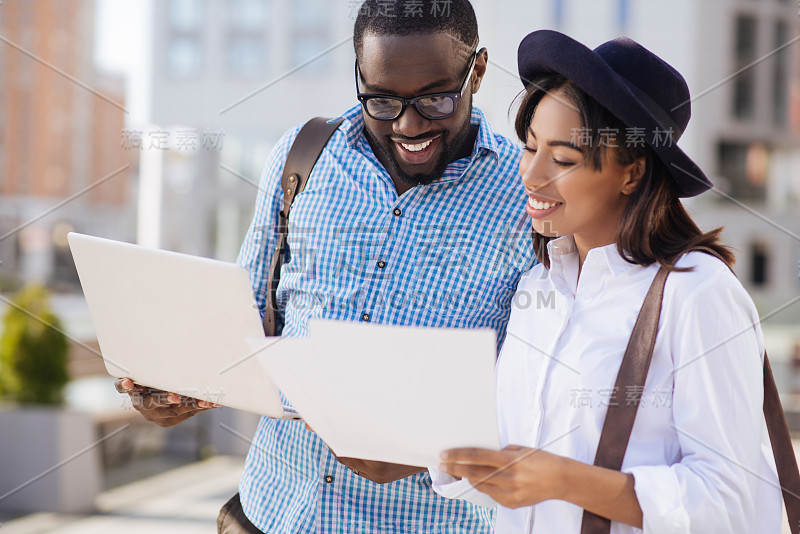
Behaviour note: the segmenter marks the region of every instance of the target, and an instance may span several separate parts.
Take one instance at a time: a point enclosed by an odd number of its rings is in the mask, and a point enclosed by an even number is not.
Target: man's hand
[[[365,460],[354,458],[337,457],[338,461],[360,476],[379,484],[383,484],[405,478],[412,475],[427,470],[421,467]]]
[[[128,393],[134,408],[138,411],[148,420],[162,427],[170,427],[175,426],[196,414],[220,406],[213,403],[135,384],[130,378],[120,378],[115,381],[115,387],[119,393]]]
[[[383,484],[399,480],[420,472],[426,471],[426,468],[422,467],[412,466],[352,458],[340,457],[336,456],[338,461],[356,474],[371,481],[379,484]],[[308,431],[315,432],[306,422],[305,426]]]

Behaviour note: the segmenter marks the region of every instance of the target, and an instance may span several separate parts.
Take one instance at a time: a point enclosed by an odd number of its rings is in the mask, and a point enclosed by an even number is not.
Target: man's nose
[[[409,138],[414,138],[424,134],[430,130],[432,121],[420,115],[414,106],[408,105],[398,118],[393,121],[393,130],[397,135]]]

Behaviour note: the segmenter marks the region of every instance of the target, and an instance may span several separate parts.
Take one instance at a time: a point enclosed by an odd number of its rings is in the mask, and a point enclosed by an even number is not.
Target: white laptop
[[[68,239],[108,373],[116,377],[129,377],[139,384],[277,418],[297,418],[283,409],[278,390],[247,344],[247,337],[263,337],[261,317],[254,299],[248,273],[243,267],[234,264],[74,233],[69,233]],[[278,344],[281,338],[270,338]]]

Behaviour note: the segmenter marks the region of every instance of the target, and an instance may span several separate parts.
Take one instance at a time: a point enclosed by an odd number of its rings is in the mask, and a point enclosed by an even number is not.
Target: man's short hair
[[[472,50],[478,45],[478,28],[475,13],[469,0],[366,0],[361,4],[354,26],[354,46],[357,59],[361,58],[364,34],[371,33],[377,35],[397,35],[402,36],[442,32],[446,33]]]

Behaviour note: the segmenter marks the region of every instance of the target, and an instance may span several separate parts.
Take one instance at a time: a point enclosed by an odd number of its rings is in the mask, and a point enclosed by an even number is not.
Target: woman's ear
[[[626,167],[625,172],[625,177],[621,191],[623,195],[631,195],[636,189],[644,176],[646,168],[646,161],[644,157],[641,157]]]

